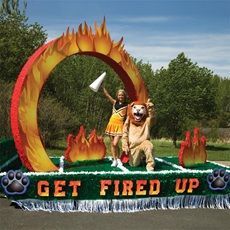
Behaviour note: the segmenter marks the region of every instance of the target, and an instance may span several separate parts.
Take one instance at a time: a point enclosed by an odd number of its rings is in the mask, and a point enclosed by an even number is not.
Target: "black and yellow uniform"
[[[122,136],[123,132],[123,125],[125,118],[126,120],[127,107],[127,103],[121,103],[118,101],[116,101],[113,105],[112,114],[106,128],[105,133],[111,136]]]

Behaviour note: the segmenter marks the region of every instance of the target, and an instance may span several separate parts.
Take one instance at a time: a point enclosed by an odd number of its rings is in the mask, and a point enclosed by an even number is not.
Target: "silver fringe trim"
[[[17,200],[11,202],[15,203],[24,210],[33,211],[46,211],[53,212],[51,211],[68,212],[95,212],[99,213],[120,212],[135,212],[149,210],[176,209],[187,208],[191,209],[198,208],[227,209],[230,209],[230,194],[225,195],[198,196],[193,195],[189,196],[163,197],[152,198],[132,199],[128,199],[118,200],[114,199],[110,200],[56,200],[47,201],[34,199]]]

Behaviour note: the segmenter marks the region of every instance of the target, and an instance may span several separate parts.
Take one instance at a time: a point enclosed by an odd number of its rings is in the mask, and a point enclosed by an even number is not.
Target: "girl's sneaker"
[[[111,167],[117,167],[118,164],[117,159],[113,159],[113,161],[111,165]]]
[[[119,167],[123,166],[123,164],[120,159],[117,159],[117,167],[118,167],[121,166]]]

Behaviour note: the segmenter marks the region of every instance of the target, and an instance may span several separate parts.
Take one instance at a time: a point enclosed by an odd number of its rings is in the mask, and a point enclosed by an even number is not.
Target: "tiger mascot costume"
[[[153,103],[148,99],[147,103],[138,102],[138,101],[132,103],[128,106],[127,117],[123,127],[122,145],[122,149],[125,153],[129,155],[129,165],[135,167],[140,165],[143,158],[145,158],[146,164],[146,171],[153,171],[155,164],[153,154],[153,145],[150,141],[150,130],[154,122],[155,113]]]

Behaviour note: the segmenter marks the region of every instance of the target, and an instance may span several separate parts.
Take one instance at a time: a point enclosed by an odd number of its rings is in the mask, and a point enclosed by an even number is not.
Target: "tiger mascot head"
[[[137,126],[139,126],[143,124],[148,116],[148,111],[146,103],[145,103],[138,101],[134,101],[136,102],[132,102],[128,107],[127,115],[129,116],[130,122],[136,125]]]

